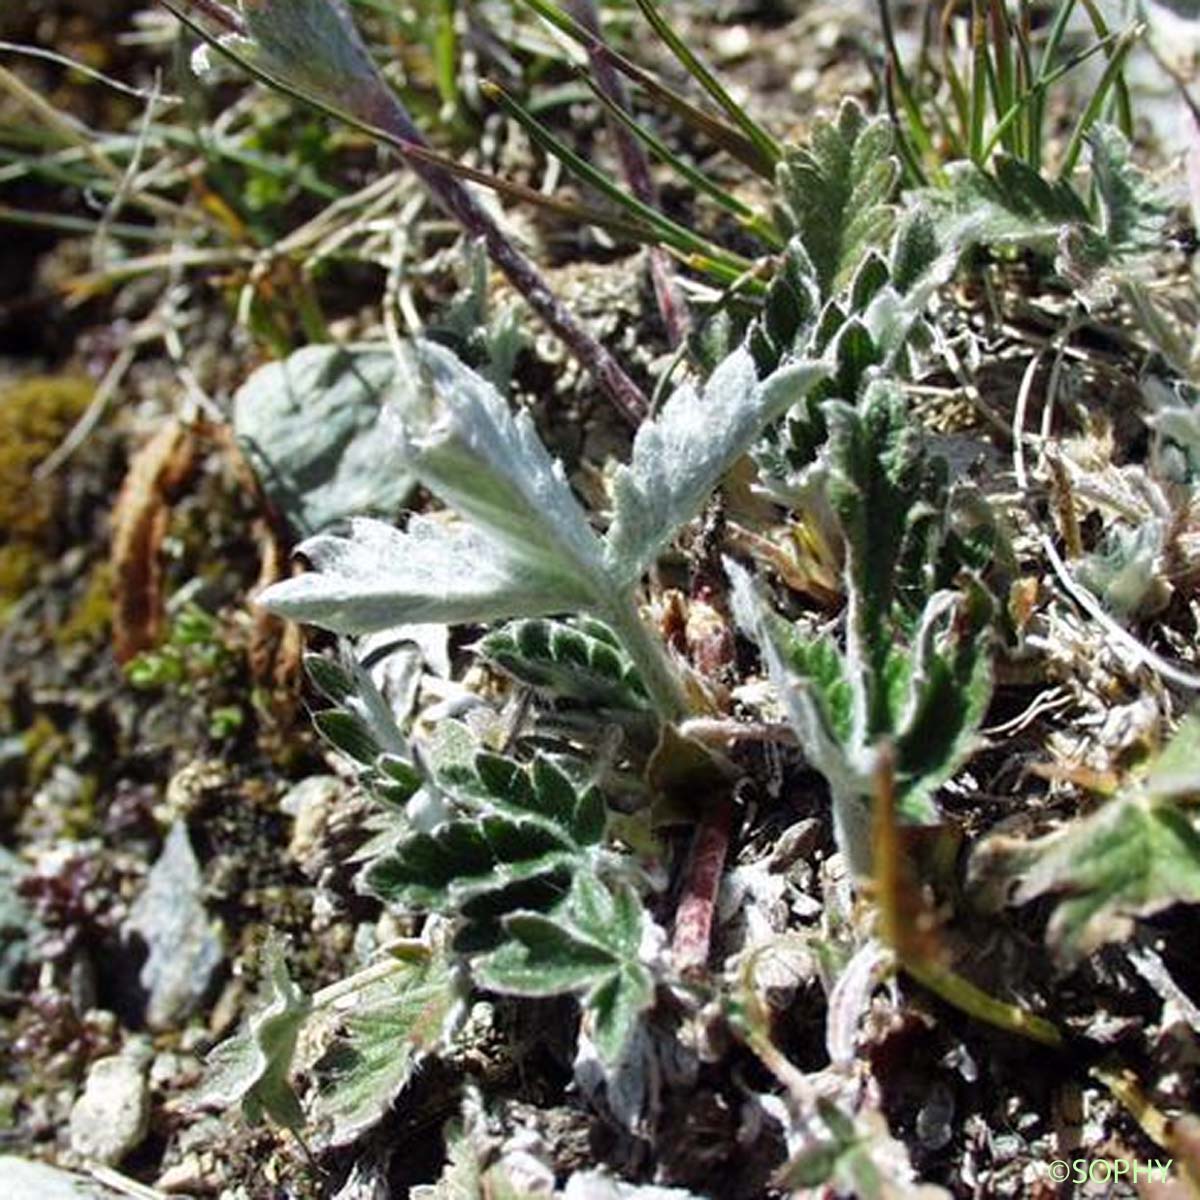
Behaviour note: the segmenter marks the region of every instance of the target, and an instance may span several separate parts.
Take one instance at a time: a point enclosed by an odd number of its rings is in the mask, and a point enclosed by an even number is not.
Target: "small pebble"
[[[140,1145],[148,1129],[150,1110],[149,1086],[146,1078],[147,1056],[144,1047],[129,1048],[122,1054],[97,1060],[89,1070],[83,1092],[72,1108],[69,1123],[71,1149],[86,1159],[109,1165],[117,1165]]]

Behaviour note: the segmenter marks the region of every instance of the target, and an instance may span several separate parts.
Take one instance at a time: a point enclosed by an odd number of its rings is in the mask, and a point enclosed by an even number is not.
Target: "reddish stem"
[[[539,316],[564,343],[631,424],[638,425],[648,410],[646,398],[609,352],[576,319],[552,291],[536,267],[519,250],[461,182],[443,168],[422,160],[402,146],[392,147],[417,174],[436,201],[472,240],[482,240],[490,257]],[[343,21],[346,35],[358,53],[364,70],[356,77],[345,78],[342,99],[347,113],[400,141],[421,149],[427,148],[427,142],[396,95],[376,71],[342,0],[331,0]],[[227,31],[243,32],[244,22],[217,0],[183,0]]]
[[[216,0],[187,0],[188,5],[205,16],[223,29],[230,33],[241,35],[245,34],[245,27],[240,14]]]
[[[683,888],[676,914],[672,939],[673,958],[678,970],[687,973],[701,971],[706,967],[709,957],[716,902],[731,839],[735,807],[730,797],[722,795],[711,800],[695,832],[686,867]]]

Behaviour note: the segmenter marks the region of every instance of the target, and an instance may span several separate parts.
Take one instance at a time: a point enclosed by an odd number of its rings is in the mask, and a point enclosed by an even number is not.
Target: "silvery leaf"
[[[586,594],[569,574],[548,564],[544,571],[517,559],[499,544],[470,527],[415,516],[404,533],[382,522],[362,518],[351,522],[348,536],[318,535],[297,548],[314,566],[313,572],[273,585],[260,594],[259,603],[278,615],[345,634],[367,634],[403,623],[481,623],[517,615],[544,615],[582,608]]]
[[[242,0],[241,8],[248,37],[233,39],[233,48],[271,78],[284,80],[314,99],[369,121],[389,99],[388,91],[354,23],[345,0]]]
[[[826,364],[805,360],[782,367],[760,383],[750,350],[743,345],[727,357],[715,370],[701,391],[687,383],[675,391],[654,420],[643,424],[636,435],[631,463],[618,472],[614,486],[615,516],[606,542],[609,566],[625,585],[631,584],[680,527],[698,515],[724,475],[748,451],[767,424],[781,416],[829,373]]]
[[[396,390],[389,412],[399,437],[402,464],[442,500],[483,531],[515,561],[523,563],[522,573],[546,573],[556,579],[569,578],[575,582],[575,607],[580,607],[580,592],[607,597],[611,589],[598,540],[570,488],[561,467],[546,451],[527,412],[514,415],[493,385],[459,361],[450,350],[431,342],[414,340],[404,346],[405,385]],[[526,616],[541,615],[553,609],[540,605],[519,610]]]

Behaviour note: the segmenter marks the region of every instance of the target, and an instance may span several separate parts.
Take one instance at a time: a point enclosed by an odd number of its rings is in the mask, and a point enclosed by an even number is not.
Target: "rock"
[[[0,1154],[0,1175],[6,1200],[118,1200],[116,1193],[82,1176],[60,1170],[43,1163]]]
[[[401,385],[394,353],[386,344],[354,346],[309,346],[257,370],[235,394],[233,423],[235,434],[268,497],[284,514],[296,532],[308,534],[340,518],[371,513],[393,516],[402,506],[413,485],[412,477],[397,468],[389,433],[380,419],[382,404],[391,389]]]
[[[287,851],[288,856],[309,874],[316,875],[318,870],[308,871],[319,854],[323,843],[323,835],[334,811],[345,799],[347,789],[340,779],[331,775],[315,775],[294,784],[280,801],[281,810],[293,818],[294,824]]]
[[[201,870],[190,843],[185,822],[177,820],[170,832],[160,857],[151,870],[145,886],[131,911],[123,931],[139,935],[149,950],[139,980],[148,993],[145,1021],[152,1030],[175,1028],[186,1020],[201,1004],[224,957],[222,939],[210,921],[202,900],[203,886]]]
[[[88,1159],[108,1165],[117,1165],[140,1144],[147,1133],[150,1114],[150,1093],[146,1075],[150,1051],[144,1045],[135,1043],[122,1054],[97,1060],[89,1070],[83,1092],[70,1112],[70,1144],[74,1152]]]
[[[172,1194],[194,1195],[213,1192],[215,1188],[202,1161],[197,1154],[188,1154],[183,1160],[162,1172],[153,1185],[157,1191]]]

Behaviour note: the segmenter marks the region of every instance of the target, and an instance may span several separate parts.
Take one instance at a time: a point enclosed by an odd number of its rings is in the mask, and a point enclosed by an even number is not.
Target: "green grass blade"
[[[932,133],[925,119],[914,89],[905,70],[895,39],[889,0],[877,0],[885,51],[885,98],[896,138],[897,149],[913,182],[924,186],[928,181],[922,161],[936,162]],[[899,113],[903,110],[905,125],[901,124]],[[927,52],[927,47],[923,46],[922,56]]]
[[[987,40],[987,22],[981,6],[983,0],[972,0],[971,31],[972,68],[970,86],[968,141],[969,158],[979,166],[985,165],[982,155],[987,106],[989,66]]]
[[[1125,61],[1144,28],[1141,24],[1135,22],[1123,31],[1113,47],[1100,82],[1075,125],[1058,173],[1060,178],[1069,179],[1078,161],[1087,133],[1102,113],[1105,105],[1122,74]],[[1106,46],[1104,41],[1097,46]]]
[[[990,0],[988,17],[990,24],[992,68],[989,72],[989,81],[993,94],[993,111],[997,118],[1012,107],[1016,99],[1017,56],[1015,35],[1003,0]],[[1016,157],[1021,151],[1017,141],[1018,130],[1012,126],[1002,139],[1006,149]]]
[[[951,33],[951,26],[954,13],[954,2],[950,0],[943,11],[940,24],[940,42],[943,78],[949,91],[955,112],[957,128],[953,135],[952,157],[967,157],[969,140],[970,116],[970,101],[965,84],[955,62],[955,50]],[[943,114],[941,123],[946,130],[953,124]]]
[[[638,6],[656,33],[691,75],[754,145],[762,156],[773,164],[781,158],[782,152],[778,144],[729,94],[722,84],[684,42],[666,20],[653,0],[635,0]]]
[[[1068,22],[1076,4],[1076,0],[1064,0],[1060,4],[1043,49],[1037,73],[1037,84],[1044,84],[1052,72],[1067,30]],[[1031,149],[1032,164],[1040,170],[1045,136],[1045,90],[1043,86],[1038,92],[1030,114],[1030,123],[1033,142]]]
[[[529,135],[544,151],[561,161],[570,172],[622,208],[633,217],[655,231],[663,244],[687,255],[695,254],[741,271],[750,265],[748,261],[723,250],[654,209],[575,153],[501,87],[490,81],[483,81],[479,89],[488,98],[499,104]]]
[[[693,128],[760,176],[773,180],[775,160],[764,156],[753,142],[736,129],[701,109],[648,72],[609,46],[550,0],[518,0],[592,55],[602,59],[672,111]]]
[[[409,141],[331,105],[266,72],[224,43],[215,39],[170,0],[161,0],[175,15],[196,34],[258,81],[395,149],[403,160],[437,168],[460,179],[472,182],[513,200],[552,212],[569,221],[606,228],[642,243],[654,245],[661,241],[656,230],[645,224],[589,207],[547,196],[537,190],[465,165],[426,146]]]
[[[1030,109],[1044,97],[1049,86],[1088,59],[1112,45],[1117,35],[1110,35],[1109,39],[1095,43],[1074,55],[1038,81],[1014,104],[1013,108],[1003,115],[984,146],[983,155],[985,161],[990,157],[1002,135],[1020,116],[1023,111]]]
[[[1020,0],[1018,16],[1014,26],[1017,48],[1014,104],[1026,96],[1034,83],[1034,73],[1032,60],[1029,0]],[[1032,157],[1034,150],[1031,127],[1031,108],[1024,105],[1016,123],[1016,138],[1020,156],[1037,171],[1041,165]],[[999,119],[1004,114],[997,114]]]
[[[1122,71],[1117,74],[1113,88],[1118,126],[1126,137],[1132,140],[1134,134],[1131,101],[1128,86]],[[1111,30],[1093,0],[1082,0],[1097,36],[1101,39],[1109,38]]]
[[[669,166],[701,194],[706,196],[738,219],[742,226],[775,250],[783,249],[785,242],[770,220],[740,201],[725,188],[677,155],[664,143],[609,97],[590,76],[582,75],[583,79],[610,116],[648,148],[655,157]]]
[[[436,18],[433,52],[436,82],[439,95],[447,112],[452,115],[458,111],[460,101],[458,83],[458,41],[456,27],[456,0],[439,0]]]

